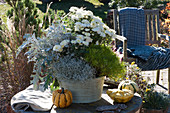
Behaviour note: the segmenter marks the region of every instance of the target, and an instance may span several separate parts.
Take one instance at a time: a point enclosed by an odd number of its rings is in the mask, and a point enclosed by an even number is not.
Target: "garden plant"
[[[91,78],[102,76],[111,76],[109,77],[120,75],[124,73],[124,65],[120,62],[118,58],[112,51],[109,47],[111,43],[115,36],[115,31],[106,26],[99,17],[94,16],[92,12],[88,10],[82,9],[84,8],[71,7],[69,13],[59,18],[55,21],[53,23],[48,29],[44,30],[42,37],[36,37],[35,33],[34,35],[27,34],[25,35],[26,41],[24,41],[22,45],[18,48],[17,56],[24,48],[29,47],[29,50],[24,54],[28,57],[28,62],[34,61],[34,68],[33,72],[37,74],[33,76],[33,82],[35,86],[36,86],[40,78],[41,81],[45,80],[45,89],[53,82],[55,78],[60,78],[64,77],[68,79],[72,79],[85,80]],[[88,68],[81,70],[80,64]],[[108,54],[103,56],[105,54],[99,52],[100,50]],[[69,61],[64,57],[69,56]],[[46,75],[41,77],[40,74]],[[99,61],[94,59],[101,59]],[[75,75],[71,75],[70,72],[74,74]],[[64,70],[61,73],[60,70]],[[88,73],[85,76],[84,73]],[[58,65],[59,62],[61,65]],[[65,67],[63,65],[66,64]]]
[[[162,112],[167,112],[168,107],[170,104],[170,99],[168,95],[162,92],[159,92],[155,91],[154,86],[155,88],[155,84],[151,84],[149,85],[148,85],[144,93],[143,102],[143,108],[146,110],[162,110]],[[149,111],[152,113],[157,112],[155,111],[151,111],[153,112]]]

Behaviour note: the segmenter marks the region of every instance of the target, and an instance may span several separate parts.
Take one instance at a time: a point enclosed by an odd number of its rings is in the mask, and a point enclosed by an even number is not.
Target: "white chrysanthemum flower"
[[[71,19],[74,20],[78,20],[78,17],[75,15],[71,15]]]
[[[62,48],[68,44],[69,42],[69,40],[63,40],[60,44]]]
[[[95,32],[101,31],[100,30],[100,28],[98,27],[96,27],[91,30]]]
[[[82,35],[77,35],[76,38],[83,40],[84,38],[84,36]]]
[[[89,42],[85,41],[82,41],[83,44],[87,46],[89,45]]]
[[[74,26],[75,30],[74,28],[75,31],[80,31],[80,27],[78,26]]]
[[[80,30],[84,30],[84,27],[81,27]]]
[[[105,30],[111,29],[105,24],[103,24],[104,29],[107,29]]]
[[[101,37],[106,37],[106,34],[102,32],[100,34]]]
[[[110,31],[112,34],[116,34],[116,31],[112,29],[110,29]]]
[[[87,32],[82,31],[82,34],[85,34]]]
[[[93,20],[98,23],[101,24],[103,23],[101,18],[94,16],[93,15]]]
[[[81,27],[85,28],[85,26],[86,28],[88,24],[81,24]]]
[[[97,23],[95,21],[91,21],[91,27],[93,28],[97,27]]]
[[[89,37],[85,37],[87,43],[88,42],[92,42],[93,40],[93,39]]]
[[[90,29],[86,28],[85,27],[85,31],[90,31]]]
[[[84,15],[84,18],[88,19],[89,18],[88,15]]]
[[[76,40],[77,43],[81,44],[82,40],[78,38]]]
[[[109,35],[110,37],[112,35],[110,31],[109,30],[105,30],[105,33]]]
[[[82,22],[84,25],[84,27],[90,27],[90,23],[87,19],[83,19]]]
[[[86,24],[90,24],[90,23],[87,19],[84,19],[83,18],[82,23]]]
[[[106,31],[105,30],[102,24],[99,26],[102,32]]]
[[[80,27],[81,29],[82,23],[80,22],[76,22],[74,28],[75,26],[75,31],[80,31]]]
[[[72,40],[71,42],[72,44],[76,44],[77,43],[76,40]]]
[[[87,32],[83,33],[86,35],[84,36],[90,37],[90,33],[86,33]],[[86,30],[86,29],[85,28],[85,30]]]
[[[62,47],[60,45],[56,45],[53,47],[53,51],[60,52],[62,51]]]
[[[76,12],[79,8],[73,6],[68,10],[71,12]]]
[[[86,27],[90,27],[90,24],[86,24]]]
[[[80,8],[80,10],[79,8],[76,12],[77,17],[80,19],[84,17],[83,11],[84,10]]]
[[[93,16],[93,12],[91,11],[87,11],[83,12],[86,14],[83,14],[91,17]]]
[[[100,34],[102,33],[101,30],[98,30],[97,33]]]
[[[83,24],[80,22],[76,22],[75,25],[77,26],[81,26]]]
[[[86,28],[84,27],[90,27],[90,24],[82,24],[82,27]]]

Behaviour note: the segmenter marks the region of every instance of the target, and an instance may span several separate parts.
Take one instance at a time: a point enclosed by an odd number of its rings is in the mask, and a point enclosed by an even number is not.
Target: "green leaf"
[[[59,84],[57,79],[55,77],[55,81],[54,79],[52,85],[50,85],[51,91],[53,91],[59,89]]]

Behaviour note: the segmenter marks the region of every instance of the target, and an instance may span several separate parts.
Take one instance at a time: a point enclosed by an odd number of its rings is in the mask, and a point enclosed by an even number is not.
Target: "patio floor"
[[[159,84],[158,86],[157,84],[155,89],[160,92],[164,92],[168,94],[168,69],[164,69],[160,71]],[[156,83],[156,71],[142,71],[142,77],[143,75],[145,79],[150,81],[148,82],[150,83]]]

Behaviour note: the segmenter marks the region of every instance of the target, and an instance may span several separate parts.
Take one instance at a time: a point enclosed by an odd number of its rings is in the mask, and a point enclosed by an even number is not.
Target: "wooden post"
[[[127,61],[127,40],[124,40],[123,45],[123,55],[124,61]]]
[[[159,84],[159,82],[160,70],[157,70],[156,79],[156,84]]]

